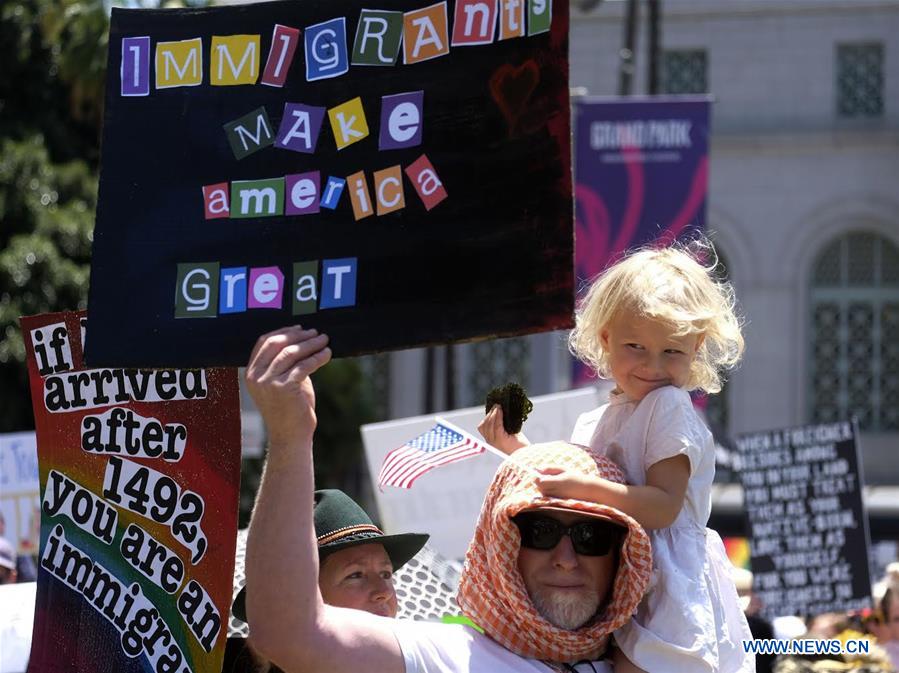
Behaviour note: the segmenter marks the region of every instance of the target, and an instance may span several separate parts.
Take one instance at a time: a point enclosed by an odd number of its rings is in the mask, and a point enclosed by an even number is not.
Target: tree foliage
[[[102,0],[8,0],[0,3],[0,433],[33,428],[23,341],[18,321],[21,315],[86,308],[93,225],[95,215],[109,20]],[[370,418],[365,382],[355,361],[346,361],[329,364],[317,377],[319,430],[316,440],[317,483],[358,493],[363,472],[359,425]],[[144,7],[176,4],[149,0],[131,0],[130,6]],[[205,5],[205,0],[183,0],[179,4],[191,6]],[[244,483],[253,489],[252,479]]]
[[[19,317],[43,312],[83,308],[86,304],[92,231],[96,200],[98,151],[101,122],[106,43],[108,23],[101,0],[22,0],[0,5],[0,61],[3,65],[3,76],[0,80],[0,339],[0,432],[33,428]]]

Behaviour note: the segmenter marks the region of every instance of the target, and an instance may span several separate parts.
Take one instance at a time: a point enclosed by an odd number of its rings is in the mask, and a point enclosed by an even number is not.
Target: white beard
[[[586,624],[596,613],[599,607],[600,599],[598,592],[589,590],[585,590],[576,593],[568,591],[558,592],[548,589],[537,593],[532,598],[536,610],[548,621],[556,627],[568,630],[574,630]]]

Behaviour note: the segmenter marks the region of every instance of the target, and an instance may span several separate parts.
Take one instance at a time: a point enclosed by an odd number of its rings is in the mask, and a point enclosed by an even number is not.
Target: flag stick
[[[440,423],[463,435],[471,438],[492,453],[500,457],[503,461],[507,461],[511,462],[523,470],[537,477],[542,476],[536,469],[523,463],[519,460],[515,458],[515,454],[508,454],[489,444],[486,440],[482,441],[475,438],[469,433],[443,418],[439,416],[435,416],[435,420]]]

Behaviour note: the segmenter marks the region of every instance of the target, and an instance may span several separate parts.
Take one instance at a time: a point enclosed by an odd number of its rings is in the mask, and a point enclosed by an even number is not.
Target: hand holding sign
[[[266,334],[259,338],[251,354],[246,373],[248,388],[265,421],[271,445],[288,448],[310,441],[316,425],[314,388],[308,376],[332,359],[327,335],[320,335],[314,330],[304,330],[300,325]]]

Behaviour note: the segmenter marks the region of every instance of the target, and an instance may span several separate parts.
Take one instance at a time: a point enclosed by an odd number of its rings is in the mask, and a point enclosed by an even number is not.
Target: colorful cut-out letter
[[[526,0],[500,0],[500,24],[499,39],[504,40],[517,37],[521,37],[525,35],[525,4]]]
[[[228,193],[229,187],[228,182],[211,185],[206,185],[202,187],[202,191],[204,200],[204,214],[206,219],[228,218],[230,213]]]
[[[219,314],[226,314],[247,311],[247,268],[243,267],[221,268]]]
[[[305,173],[285,176],[286,199],[285,210],[285,215],[302,215],[319,213],[319,198],[320,176],[319,170]]]
[[[232,86],[248,84],[255,84],[258,78],[261,44],[261,35],[233,35],[231,36],[213,36],[211,46],[210,84],[214,86]]]
[[[284,286],[284,275],[276,265],[272,267],[250,268],[248,299],[247,303],[249,309],[281,309]]]
[[[318,296],[317,290],[318,260],[305,262],[296,262],[293,266],[293,292],[292,315],[304,315],[316,312]]]
[[[415,63],[443,56],[449,53],[449,43],[447,13],[447,2],[443,2],[421,9],[404,13],[404,63],[408,64]]]
[[[304,153],[314,153],[325,112],[325,108],[291,103],[285,103],[282,120],[275,143],[276,147]]]
[[[367,182],[364,171],[360,171],[347,177],[347,183],[355,220],[357,221],[373,214],[374,212],[369,193]]]
[[[344,17],[306,27],[305,37],[306,77],[308,81],[312,81],[340,76],[346,73],[349,67]]]
[[[457,0],[455,8],[452,42],[452,46],[478,45],[493,43],[497,16],[497,0]]]
[[[175,318],[191,318],[216,317],[217,313],[219,281],[219,263],[182,263],[177,265],[177,277],[175,307]]]
[[[157,42],[155,56],[156,82],[156,88],[160,89],[187,86],[199,86],[202,82],[203,63],[202,58],[202,41],[200,37],[192,39],[172,42]]]
[[[403,34],[403,12],[362,9],[355,37],[352,58],[352,65],[366,65],[381,66],[394,65],[398,57]]]
[[[380,129],[379,136],[379,150],[385,150],[412,147],[421,144],[422,132],[423,91],[419,91],[386,96],[382,97]]]
[[[341,150],[350,145],[363,139],[369,135],[369,130],[360,97],[357,97],[328,110],[329,117],[337,149]]]
[[[123,38],[121,45],[122,49],[120,73],[122,96],[149,96],[150,81],[150,36],[145,36]]]
[[[321,207],[333,210],[336,209],[345,186],[346,181],[340,177],[329,176],[327,183],[322,193],[322,198],[320,203]]]
[[[321,301],[320,305],[321,309],[345,307],[355,305],[356,297],[357,258],[345,258],[343,259],[323,260]]]
[[[549,31],[552,23],[552,0],[528,0],[528,35],[535,35]]]
[[[245,115],[224,125],[225,131],[234,156],[239,160],[273,144],[275,139],[267,113],[263,106]]]
[[[287,75],[293,59],[298,42],[300,33],[299,29],[277,24],[274,28],[271,46],[261,83],[268,86],[283,87],[286,81]]]
[[[423,155],[405,169],[409,178],[428,211],[429,211],[447,197],[446,191],[436,172],[427,157]]]
[[[405,207],[401,167],[397,165],[374,173],[374,181],[377,206],[377,215],[381,216]]]
[[[231,218],[242,218],[278,216],[283,215],[284,191],[284,178],[272,178],[272,179],[237,181],[231,181]]]

